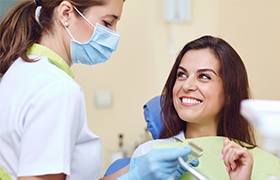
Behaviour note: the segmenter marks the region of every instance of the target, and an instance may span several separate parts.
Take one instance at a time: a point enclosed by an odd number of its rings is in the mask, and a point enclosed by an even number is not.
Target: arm
[[[242,147],[234,142],[229,140],[230,139],[226,138],[224,140],[224,146],[222,150],[221,160],[222,158],[223,160],[227,171],[229,175],[231,180],[250,180],[251,178],[252,171],[253,165],[253,156],[251,152],[246,149],[248,148]]]
[[[18,180],[64,180],[66,179],[66,175],[64,174],[55,174],[51,175],[45,175],[41,176],[27,177],[18,177]]]

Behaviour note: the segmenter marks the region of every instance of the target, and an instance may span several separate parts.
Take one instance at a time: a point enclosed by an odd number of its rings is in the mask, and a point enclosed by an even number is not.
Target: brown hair
[[[19,57],[28,62],[34,62],[28,58],[27,53],[28,49],[35,43],[38,42],[43,32],[44,33],[52,33],[53,21],[53,15],[54,9],[64,0],[39,0],[39,2],[42,7],[39,18],[40,25],[35,18],[35,11],[37,6],[34,0],[24,0],[15,5],[8,13],[4,18],[0,26],[0,77],[4,75],[13,62]],[[69,0],[69,2],[79,9],[82,13],[88,8],[92,6],[100,5],[104,5],[109,0]]]
[[[255,145],[255,140],[253,127],[240,115],[240,106],[241,100],[250,98],[250,94],[249,85],[245,66],[242,60],[236,51],[225,41],[223,39],[210,36],[203,36],[185,45],[177,57],[162,92],[162,104],[163,126],[161,133],[160,138],[168,138],[177,134],[181,131],[185,131],[187,124],[188,123],[180,119],[174,107],[173,102],[172,92],[176,79],[176,75],[178,67],[184,54],[190,50],[196,50],[208,48],[217,58],[220,64],[220,68],[219,73],[222,79],[225,99],[225,103],[223,108],[219,114],[219,119],[217,131],[217,136],[224,136],[251,144],[251,145]]]

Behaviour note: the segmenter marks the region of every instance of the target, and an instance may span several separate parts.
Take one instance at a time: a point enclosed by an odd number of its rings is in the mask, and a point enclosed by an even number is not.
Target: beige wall
[[[163,18],[163,0],[126,0],[122,17],[118,27],[121,37],[118,50],[108,62],[91,67],[76,65],[72,67],[76,75],[75,78],[84,90],[86,99],[89,125],[92,130],[101,137],[103,144],[103,172],[110,162],[109,153],[118,148],[118,133],[124,133],[124,145],[132,147],[141,139],[140,135],[144,133],[145,126],[142,107],[144,103],[154,96],[159,95],[169,72],[175,56],[183,45],[197,37],[207,34],[221,37],[228,41],[239,53],[246,65],[254,98],[263,99],[280,99],[280,86],[278,74],[280,65],[280,0],[191,0],[191,21],[183,23],[166,23]],[[94,93],[101,90],[107,90],[113,93],[113,108],[99,109],[94,106]],[[169,53],[169,42],[173,42],[175,54]]]

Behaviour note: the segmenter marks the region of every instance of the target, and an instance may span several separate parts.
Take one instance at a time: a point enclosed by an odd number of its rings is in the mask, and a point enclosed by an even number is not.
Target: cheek
[[[216,104],[214,104],[215,106],[218,110],[219,111],[221,110],[225,103],[224,92],[222,89],[223,88],[218,88],[215,92],[214,94],[213,92],[213,99],[214,97],[213,102]]]
[[[180,90],[182,86],[182,83],[181,83],[177,81],[176,81],[173,87],[172,94],[173,92],[173,97],[177,95]]]
[[[225,101],[223,88],[220,85],[214,84],[210,86],[199,86],[199,89],[202,95],[205,99],[206,100],[208,105],[212,108],[215,107],[215,109],[219,109],[224,106],[224,103]]]
[[[76,40],[79,42],[83,43],[88,42],[92,35],[94,31],[94,29],[91,25],[86,22],[84,22],[85,20],[84,21],[80,21],[73,27],[72,28],[70,31],[75,39]]]
[[[182,85],[179,83],[175,83],[172,91],[173,104],[176,111],[178,110],[178,107],[181,102],[180,103],[179,95],[181,88],[182,90]]]

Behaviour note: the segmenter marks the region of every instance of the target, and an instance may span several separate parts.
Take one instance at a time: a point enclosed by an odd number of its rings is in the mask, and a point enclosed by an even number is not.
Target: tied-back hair
[[[54,11],[55,7],[59,6],[63,0],[37,0],[37,2],[33,0],[23,0],[16,4],[7,14],[4,18],[0,25],[0,78],[3,76],[15,60],[20,57],[27,62],[34,62],[34,60],[29,59],[27,53],[28,49],[35,43],[39,42],[40,38],[43,33],[53,33],[54,15]],[[100,5],[104,5],[109,0],[69,0],[69,2],[79,9],[82,13],[88,8],[92,6]],[[36,21],[35,15],[35,11],[37,7],[38,3],[42,7],[40,13],[39,18],[39,22]]]
[[[239,144],[244,145],[242,142],[250,144],[250,147],[255,147],[255,143],[254,130],[250,123],[241,116],[240,111],[241,101],[250,98],[250,92],[246,69],[242,60],[238,54],[227,42],[220,38],[209,36],[203,36],[185,45],[178,55],[165,84],[162,93],[162,104],[163,127],[160,138],[169,138],[176,135],[181,131],[186,131],[187,122],[180,119],[174,107],[172,92],[177,76],[176,76],[179,65],[185,53],[191,50],[209,49],[213,53],[220,63],[220,67],[219,74],[222,80],[224,92],[225,103],[221,111],[218,116],[217,136],[225,136],[237,141]]]

